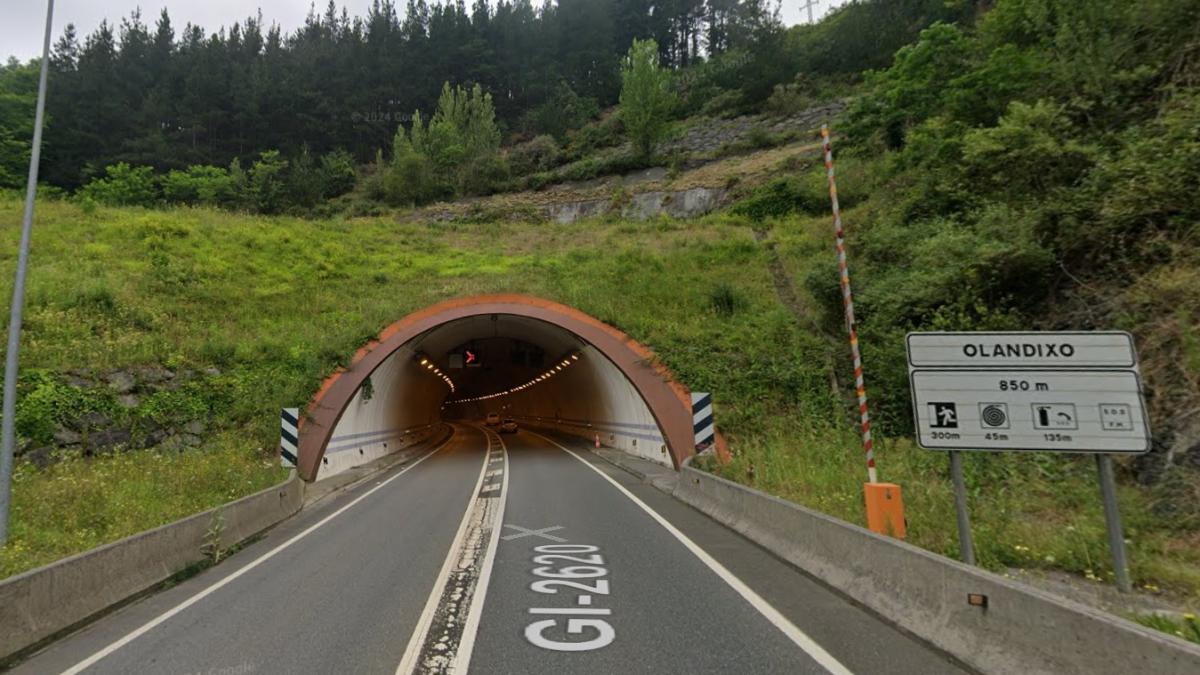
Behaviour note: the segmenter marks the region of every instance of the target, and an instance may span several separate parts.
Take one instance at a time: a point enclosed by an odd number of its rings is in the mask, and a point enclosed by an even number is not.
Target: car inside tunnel
[[[574,436],[669,466],[677,466],[694,451],[689,396],[650,351],[616,329],[572,308],[540,299],[509,295],[477,297],[447,302],[410,315],[382,332],[379,340],[360,350],[350,368],[331,377],[308,408],[300,432],[300,473],[307,480],[325,478],[442,434],[450,421],[483,423],[489,414],[515,421],[518,427]]]

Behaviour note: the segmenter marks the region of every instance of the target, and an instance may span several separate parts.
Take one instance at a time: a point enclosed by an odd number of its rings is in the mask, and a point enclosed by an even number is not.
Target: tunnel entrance
[[[566,305],[528,296],[508,294],[467,297],[439,303],[402,318],[357,352],[349,367],[330,376],[307,407],[300,429],[298,471],[309,482],[381,456],[425,437],[454,419],[479,420],[493,412],[528,426],[587,438],[676,468],[695,451],[690,394],[656,359],[651,351],[617,329]]]

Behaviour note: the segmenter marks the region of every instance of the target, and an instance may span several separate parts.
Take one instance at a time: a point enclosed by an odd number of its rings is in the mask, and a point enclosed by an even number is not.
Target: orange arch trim
[[[676,467],[695,452],[690,394],[656,358],[653,352],[621,331],[569,306],[543,299],[519,294],[492,294],[452,299],[416,311],[385,328],[377,337],[358,350],[348,368],[337,371],[326,379],[308,406],[300,427],[298,470],[304,480],[311,481],[315,479],[331,435],[346,408],[366,378],[398,349],[426,331],[451,321],[479,315],[506,314],[539,319],[573,333],[603,353],[625,376],[643,399],[662,432],[669,452]],[[717,433],[717,453],[723,461],[729,457],[724,439]]]

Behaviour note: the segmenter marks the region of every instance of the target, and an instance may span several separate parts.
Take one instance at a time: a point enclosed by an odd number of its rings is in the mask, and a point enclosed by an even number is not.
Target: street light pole
[[[15,406],[20,332],[23,318],[24,291],[39,166],[53,16],[53,0],[48,0],[43,48],[30,161],[18,260],[13,290],[6,356],[2,411],[2,422],[0,426],[0,547],[7,542],[15,436]]]

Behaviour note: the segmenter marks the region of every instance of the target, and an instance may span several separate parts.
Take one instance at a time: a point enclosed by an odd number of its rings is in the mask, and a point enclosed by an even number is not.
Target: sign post
[[[1150,449],[1150,429],[1132,336],[1123,332],[1012,332],[1008,333],[910,333],[907,339],[909,374],[918,444],[929,450],[949,450],[963,560],[973,561],[960,450],[1004,451],[1042,451],[1096,454],[1117,584],[1123,590],[1131,589],[1112,471],[1111,454],[1142,454]]]
[[[1124,592],[1132,591],[1132,584],[1129,574],[1123,531],[1116,494],[1116,488],[1111,457],[1109,454],[1095,454],[1097,464],[1110,548],[1114,562],[1115,575],[1118,588]]]
[[[972,535],[970,525],[966,491],[961,452],[952,449],[949,453],[951,475],[955,499],[957,528],[960,542],[960,552],[963,561],[971,566],[976,564]]]

